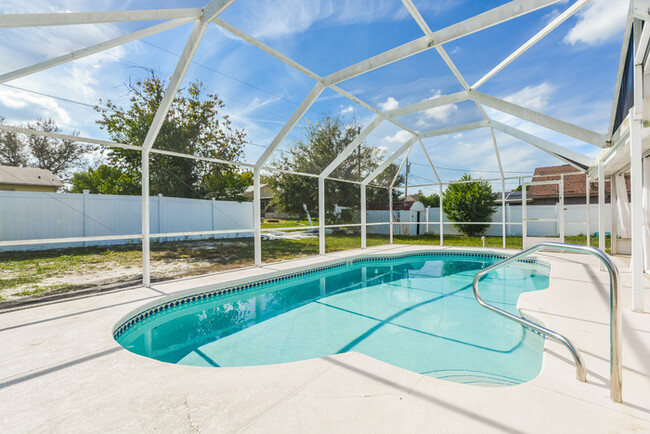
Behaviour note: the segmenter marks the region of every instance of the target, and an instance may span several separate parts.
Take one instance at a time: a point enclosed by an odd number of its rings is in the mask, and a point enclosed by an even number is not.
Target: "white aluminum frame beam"
[[[410,148],[417,138],[416,135],[408,140],[397,150],[386,159],[374,170],[362,181],[362,186],[368,184],[378,176],[382,172],[402,154],[408,149]]]
[[[634,1],[630,1],[630,9],[623,37],[623,42],[621,50],[617,72],[616,82],[614,90],[614,98],[610,117],[610,121],[607,136],[608,140],[611,140],[615,132],[614,130],[614,126],[620,93],[626,58],[629,46],[630,36],[633,26],[633,19],[632,12]]]
[[[563,147],[531,134],[510,126],[501,123],[496,121],[491,121],[491,126],[495,129],[518,139],[525,141],[541,150],[566,162],[582,172],[586,172],[584,168],[576,165],[576,163],[588,167],[593,166],[594,160],[582,154]]]
[[[496,137],[494,130],[494,129],[490,124],[490,131],[496,156],[499,169],[502,181],[504,177],[504,173],[499,151],[498,149],[498,145]]]
[[[491,124],[486,120],[481,120],[483,121],[478,121],[459,125],[455,126],[447,127],[429,131],[420,133],[419,136],[421,138],[429,138],[437,136],[452,134],[464,131],[483,128],[487,127]]]
[[[224,29],[243,40],[258,48],[297,70],[317,81],[321,81],[321,77],[307,68],[301,65],[290,58],[279,52],[238,28],[220,18],[215,18],[213,22]]]
[[[397,179],[400,173],[408,159],[408,157],[416,141],[412,141],[414,142],[409,147],[404,157],[401,162],[397,171],[390,184],[389,189],[392,190]]]
[[[468,97],[470,89],[467,82],[459,70],[442,45],[436,46],[437,52],[465,91]],[[412,2],[412,0],[402,0],[402,2],[416,22],[426,35],[433,41],[433,33],[415,5]],[[493,140],[494,149],[502,180],[504,176],[501,160],[497,144],[496,137],[492,128],[490,128],[491,135]],[[490,122],[490,118],[482,106],[482,105],[475,101],[474,102],[486,121]],[[441,182],[436,171],[420,138],[423,149],[439,182]],[[505,247],[505,234],[504,236],[504,249]],[[580,0],[583,1],[590,1],[588,0]]]
[[[482,85],[533,46],[565,21],[572,16],[582,8],[588,4],[591,0],[579,0],[574,3],[562,13],[556,17],[546,26],[507,57],[470,87],[473,91]]]
[[[418,140],[428,161],[437,180],[439,184],[442,184],[441,178],[440,178],[436,169],[429,155],[429,154],[420,137],[418,137]]]
[[[353,152],[357,149],[366,138],[381,124],[384,119],[382,116],[377,116],[366,126],[344,150],[323,170],[319,176],[321,178],[326,178]]]
[[[563,134],[577,139],[584,142],[601,148],[605,146],[606,142],[605,136],[601,134],[552,117],[521,106],[507,101],[478,92],[471,92],[471,98],[476,101],[492,108]]]
[[[645,116],[644,112],[643,93],[644,82],[643,59],[647,45],[646,31],[649,26],[646,21],[644,31],[640,31],[642,23],[641,19],[634,19],[634,49],[633,54],[635,61],[633,75],[634,105],[630,111],[630,144],[629,155],[630,159],[631,215],[631,253],[630,268],[632,276],[633,310],[642,313],[644,309],[644,248],[643,242],[644,232],[644,213],[649,211],[643,209],[643,135],[643,128]],[[605,163],[601,159],[599,168]],[[610,190],[614,190],[614,186],[610,185]]]
[[[150,286],[150,209],[149,186],[149,154],[186,73],[209,23],[236,0],[211,0],[201,11],[201,17],[196,23],[188,39],[171,78],[142,145],[141,158],[142,182],[142,246],[143,256],[142,260],[143,284],[146,287]],[[261,245],[259,245],[259,228],[260,222],[258,221],[255,228],[255,249],[256,261],[261,252]],[[259,202],[259,170],[254,170],[254,178],[257,182],[256,202]]]
[[[416,103],[391,110],[383,112],[390,119],[430,109],[468,100],[470,99],[468,91],[461,91],[455,93],[429,99]]]
[[[109,40],[71,52],[67,54],[60,56],[0,75],[0,84],[13,80],[63,64],[89,56],[142,38],[175,28],[193,21],[193,18],[181,18],[171,20]]]
[[[323,83],[322,77],[290,58],[272,48],[224,20],[218,18],[212,21],[217,25],[237,36],[288,65],[317,81]],[[382,115],[381,111],[363,101],[355,96],[335,85],[331,85],[329,88],[355,103],[360,105],[378,115]],[[416,132],[392,118],[386,118],[390,122],[414,135]]]
[[[643,65],[646,55],[648,47],[650,40],[650,26],[644,26],[640,38],[638,47],[635,52],[634,59],[634,65]]]
[[[432,48],[468,35],[556,3],[561,0],[515,0],[432,33],[432,37],[426,36],[422,37],[357,63],[324,77],[326,87],[349,79]]]
[[[0,14],[0,28],[40,27],[51,26],[73,25],[107,23],[173,19],[184,18],[199,19],[203,11],[199,8],[185,8],[183,9],[167,9],[133,10],[90,12],[34,13],[36,14]]]
[[[320,95],[325,88],[320,82],[315,84],[310,92],[279,132],[264,151],[255,164],[255,167],[259,169],[268,161],[272,154],[276,149],[288,135],[295,126]]]
[[[143,143],[143,148],[146,153],[151,149],[166,117],[186,73],[196,52],[209,23],[230,6],[236,0],[212,0],[201,10],[202,15],[195,25],[181,55],[174,72],[169,82],[162,100],[157,110],[151,125]]]

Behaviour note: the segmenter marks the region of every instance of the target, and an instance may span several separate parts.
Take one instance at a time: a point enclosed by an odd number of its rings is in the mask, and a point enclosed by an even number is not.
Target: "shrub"
[[[480,179],[473,180],[470,174],[465,174],[458,180],[463,182],[450,184],[444,194],[443,201],[443,206],[444,212],[452,222],[489,222],[496,211],[494,204],[497,195],[492,192],[491,186],[486,180]],[[475,236],[483,234],[490,225],[466,224],[454,224],[454,227],[463,233],[469,236]]]

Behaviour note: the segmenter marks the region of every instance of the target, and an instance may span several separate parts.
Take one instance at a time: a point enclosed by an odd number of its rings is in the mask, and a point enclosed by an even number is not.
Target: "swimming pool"
[[[485,385],[514,385],[533,379],[540,372],[544,342],[541,336],[480,306],[472,295],[472,279],[477,271],[503,259],[499,254],[484,254],[429,252],[396,257],[369,257],[259,281],[169,298],[146,310],[127,316],[114,330],[114,337],[125,348],[137,354],[166,362],[186,365],[220,367],[263,365],[289,362],[355,351],[415,372],[452,381]],[[520,293],[548,288],[549,266],[530,260],[490,273],[481,282],[481,294],[487,302],[513,313]]]

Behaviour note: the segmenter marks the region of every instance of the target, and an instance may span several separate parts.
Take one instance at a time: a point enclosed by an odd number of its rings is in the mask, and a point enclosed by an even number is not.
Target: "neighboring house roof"
[[[260,184],[260,193],[261,199],[271,199],[273,196],[274,192],[270,187],[268,184]],[[254,185],[250,185],[252,186],[247,187],[245,191],[246,195],[252,198],[254,195]]]
[[[48,170],[45,169],[26,167],[0,166],[0,184],[37,186],[58,187],[62,187],[63,184],[58,177]]]
[[[559,180],[561,174],[564,174],[564,193],[565,197],[586,196],[586,175],[583,173],[577,173],[576,169],[569,165],[561,165],[559,166],[540,167],[535,169],[532,181],[534,182],[538,181]],[[542,198],[559,197],[558,184],[549,184],[547,185],[531,185],[527,191],[527,198]],[[598,182],[590,182],[590,196],[598,194]],[[605,186],[606,195],[610,193],[610,183],[606,181]],[[629,194],[630,189],[629,178],[626,178],[627,189]]]

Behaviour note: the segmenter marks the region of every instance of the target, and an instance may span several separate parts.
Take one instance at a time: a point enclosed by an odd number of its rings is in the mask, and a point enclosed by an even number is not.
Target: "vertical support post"
[[[150,189],[149,158],[149,151],[142,151],[141,156],[141,184],[142,188],[141,192],[142,208],[141,215],[142,213],[142,262],[143,284],[144,287],[150,287],[151,282],[150,273],[150,200],[149,193]]]
[[[502,248],[505,249],[506,247],[506,217],[505,194],[505,180],[502,176],[501,180],[502,182],[502,201],[501,205],[502,219]]]
[[[617,192],[615,186],[615,174],[610,175],[610,205],[611,223],[612,221],[610,232],[611,233],[610,240],[610,251],[612,255],[617,254],[617,210],[616,206],[617,198]]]
[[[520,183],[522,187],[522,212],[521,210],[522,216],[522,248],[527,248],[527,212],[526,205],[527,197],[526,186],[524,183],[523,178],[520,178]]]
[[[83,237],[84,237],[88,236],[89,232],[88,223],[89,225],[89,220],[87,215],[88,213],[88,209],[89,195],[90,191],[84,188],[83,193]],[[88,246],[86,242],[83,243],[84,247]]]
[[[587,238],[587,246],[591,245],[590,235],[591,231],[591,223],[590,200],[590,183],[588,175],[584,175],[586,176],[586,226],[587,230],[586,234]]]
[[[319,177],[318,189],[319,207],[319,255],[325,255],[326,246],[325,245],[325,190],[325,178]]]
[[[443,215],[444,217],[443,208],[443,190],[442,183],[440,183],[439,186],[439,209],[440,213],[439,217],[440,225],[440,246],[444,246],[444,224],[443,222],[444,220]]]
[[[634,105],[630,112],[631,123],[630,128],[630,166],[631,200],[631,260],[630,265],[632,277],[633,305],[633,311],[643,312],[644,255],[643,238],[643,177],[642,132],[644,119],[643,106],[643,64],[642,59],[638,64],[635,60],[633,79],[634,99]],[[642,57],[638,55],[641,35],[641,20],[635,18],[634,25],[634,59]]]
[[[429,220],[430,206],[427,206],[425,213],[426,218],[425,233],[425,234],[429,232]]]
[[[262,261],[261,252],[261,204],[260,173],[260,169],[255,166],[254,171],[254,263],[257,267],[261,266]]]
[[[211,230],[214,231],[215,229],[216,224],[215,219],[215,211],[216,201],[214,197],[212,198],[211,199]]]
[[[389,243],[393,245],[393,237],[394,233],[393,228],[394,224],[393,215],[393,190],[394,189],[390,188],[388,189],[389,195]]]
[[[367,224],[366,219],[367,221],[366,214],[366,184],[362,183],[360,186],[361,192],[360,191],[361,201],[360,207],[361,209],[361,248],[363,249],[367,248]]]
[[[558,204],[559,208],[558,213],[560,228],[559,226],[560,232],[560,242],[563,243],[564,241],[564,173],[560,177],[560,183],[559,190],[560,201]]]
[[[159,192],[157,200],[157,213],[158,211],[157,220],[158,221],[157,228],[157,232],[159,233],[163,233],[162,226],[162,212],[161,208],[162,206],[163,194]]]
[[[642,196],[642,139],[641,135],[642,125],[642,118],[632,117],[630,132],[630,164],[631,202],[631,260],[630,265],[632,277],[633,303],[633,310],[639,312],[643,311],[643,243],[643,219]],[[636,106],[631,110],[635,111]]]
[[[605,221],[605,170],[602,158],[598,163],[598,215],[599,249],[604,252],[606,248]],[[604,265],[601,263],[601,271],[604,271]]]

